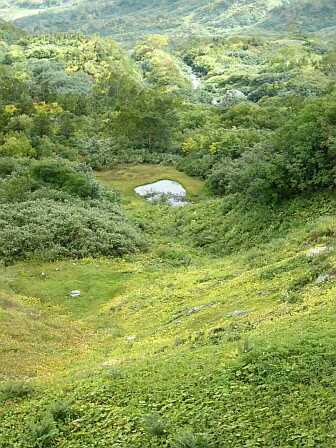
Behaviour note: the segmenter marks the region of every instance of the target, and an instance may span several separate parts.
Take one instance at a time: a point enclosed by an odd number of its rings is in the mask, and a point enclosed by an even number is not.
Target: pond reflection
[[[187,192],[181,184],[175,181],[169,180],[160,180],[160,181],[135,188],[135,192],[142,197],[151,202],[163,202],[175,207],[179,206],[183,206],[188,203],[186,199]]]

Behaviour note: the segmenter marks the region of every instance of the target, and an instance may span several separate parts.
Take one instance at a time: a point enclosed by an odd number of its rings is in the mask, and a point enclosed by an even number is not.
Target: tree
[[[36,151],[33,148],[30,141],[24,133],[18,132],[17,133],[9,134],[5,137],[4,145],[0,146],[0,156],[23,157],[33,157],[36,155]]]
[[[130,145],[134,147],[144,147],[164,151],[170,150],[174,139],[174,134],[177,129],[179,120],[177,112],[180,102],[175,96],[159,89],[146,89],[136,96],[125,106],[120,106],[119,110],[114,114],[111,120],[113,134],[126,137]]]

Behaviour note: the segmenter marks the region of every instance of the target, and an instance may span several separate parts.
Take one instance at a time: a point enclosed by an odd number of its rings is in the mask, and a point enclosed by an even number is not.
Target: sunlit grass
[[[7,391],[6,406],[0,412],[4,424],[0,429],[0,447],[16,446],[33,448],[30,438],[45,429],[55,434],[55,441],[66,448],[93,446],[98,437],[102,448],[113,446],[152,447],[176,446],[180,434],[188,434],[191,441],[206,440],[210,447],[265,446],[289,446],[288,441],[304,432],[310,445],[301,440],[298,446],[330,447],[334,402],[333,377],[335,290],[333,267],[335,263],[333,217],[322,219],[312,211],[309,223],[291,227],[286,237],[282,229],[280,240],[275,229],[274,239],[250,250],[221,257],[210,256],[205,251],[189,247],[188,242],[164,228],[150,227],[151,246],[148,252],[119,259],[84,260],[49,263],[22,263],[1,269],[0,320],[1,345],[0,354],[0,372],[3,388]],[[133,197],[133,187],[139,183],[170,177],[183,182],[176,172],[159,168],[159,173],[134,167],[129,182],[121,172],[100,173],[107,184],[120,187],[129,199]],[[164,206],[152,206],[140,199],[130,200],[127,213],[143,220],[147,227],[152,219],[163,224],[170,209]],[[306,256],[307,250],[321,239],[331,249],[325,254],[312,258]],[[34,393],[15,399],[10,398],[22,389],[11,384],[25,384],[28,378]],[[203,187],[186,178],[183,185],[197,195]],[[320,274],[330,275],[324,283],[315,282]],[[80,290],[80,297],[71,298],[71,290]],[[318,236],[311,238],[312,229]],[[238,429],[247,426],[248,432]]]
[[[120,166],[113,170],[103,171],[97,173],[97,178],[105,184],[119,190],[126,199],[131,200],[138,199],[139,202],[144,200],[138,198],[134,190],[136,187],[161,180],[173,180],[179,182],[187,191],[188,197],[191,199],[196,199],[205,195],[205,190],[204,183],[200,180],[196,178],[192,178],[184,173],[178,171],[172,167],[169,167],[157,165],[132,165],[128,166]]]

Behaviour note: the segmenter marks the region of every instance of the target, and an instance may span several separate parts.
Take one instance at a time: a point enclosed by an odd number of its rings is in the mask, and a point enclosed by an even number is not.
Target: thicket
[[[48,160],[34,161],[27,159],[1,158],[0,163],[0,235],[1,244],[0,257],[1,262],[8,264],[20,259],[33,258],[52,260],[69,257],[78,258],[93,256],[118,256],[144,248],[144,242],[139,229],[125,218],[120,208],[118,195],[101,187],[87,168],[62,160]]]
[[[319,40],[306,37],[290,40],[241,37],[192,40],[186,46],[175,48],[173,55],[166,39],[154,35],[137,46],[131,58],[110,39],[90,38],[79,35],[67,35],[31,37],[22,35],[3,42],[0,51],[0,192],[3,242],[1,259],[7,263],[32,256],[51,258],[116,255],[143,247],[135,229],[123,216],[119,208],[116,194],[104,191],[93,178],[91,169],[112,168],[121,163],[153,163],[172,164],[192,175],[204,178],[211,192],[223,196],[233,196],[237,202],[272,204],[309,192],[332,189],[335,185],[336,113],[334,50]],[[193,91],[186,77],[185,65],[198,72],[202,82],[201,92]],[[69,239],[61,231],[62,221],[69,227]]]
[[[177,121],[177,97],[154,86],[145,89],[135,65],[111,40],[93,39],[77,36],[21,37],[13,44],[9,38],[1,48],[0,81],[0,194],[1,262],[8,264],[20,259],[35,257],[54,260],[62,257],[117,256],[143,248],[145,244],[137,226],[125,218],[120,208],[117,193],[103,189],[95,180],[91,168],[111,167],[121,162],[173,162],[177,157],[158,154],[157,149],[172,143]]]
[[[191,113],[183,118],[183,141],[181,148],[184,157],[178,166],[189,174],[204,177],[211,191],[218,195],[237,194],[245,200],[268,203],[273,203],[304,193],[333,188],[335,183],[334,161],[335,157],[336,108],[334,84],[335,78],[334,50],[320,41],[307,37],[291,40],[275,39],[269,42],[262,38],[212,38],[202,41],[192,40],[188,47],[179,49],[181,56],[195,70],[203,76],[204,89],[216,99],[217,108],[194,107]]]

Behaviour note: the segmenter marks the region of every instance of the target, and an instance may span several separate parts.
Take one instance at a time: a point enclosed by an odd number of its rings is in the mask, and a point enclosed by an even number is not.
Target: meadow
[[[151,243],[146,253],[125,256],[121,259],[89,259],[48,263],[19,263],[1,269],[1,333],[7,336],[1,348],[0,374],[2,378],[0,446],[29,448],[37,446],[82,447],[273,447],[332,446],[334,438],[335,381],[333,347],[334,343],[335,283],[334,278],[336,219],[328,214],[323,219],[311,209],[311,221],[290,229],[285,237],[274,232],[272,240],[259,247],[222,257],[192,246],[174,231],[175,215],[182,212],[163,205],[151,205],[134,196],[133,189],[140,179],[150,181],[171,177],[184,183],[194,198],[205,206],[208,199],[202,195],[203,184],[168,168],[134,166],[126,177],[120,169],[98,173],[98,179],[124,192],[127,215],[142,220]],[[82,291],[79,298],[69,297],[74,288]],[[184,214],[192,213],[196,204],[185,208]]]
[[[335,446],[335,368],[336,206],[335,183],[336,119],[334,9],[333,0],[271,1],[266,11],[264,1],[182,1],[98,2],[55,0],[0,0],[0,12],[30,14],[18,22],[32,34],[0,19],[0,448],[295,448]],[[187,192],[187,206],[172,208],[164,198],[152,204],[134,193],[135,187],[161,180],[178,181]]]

